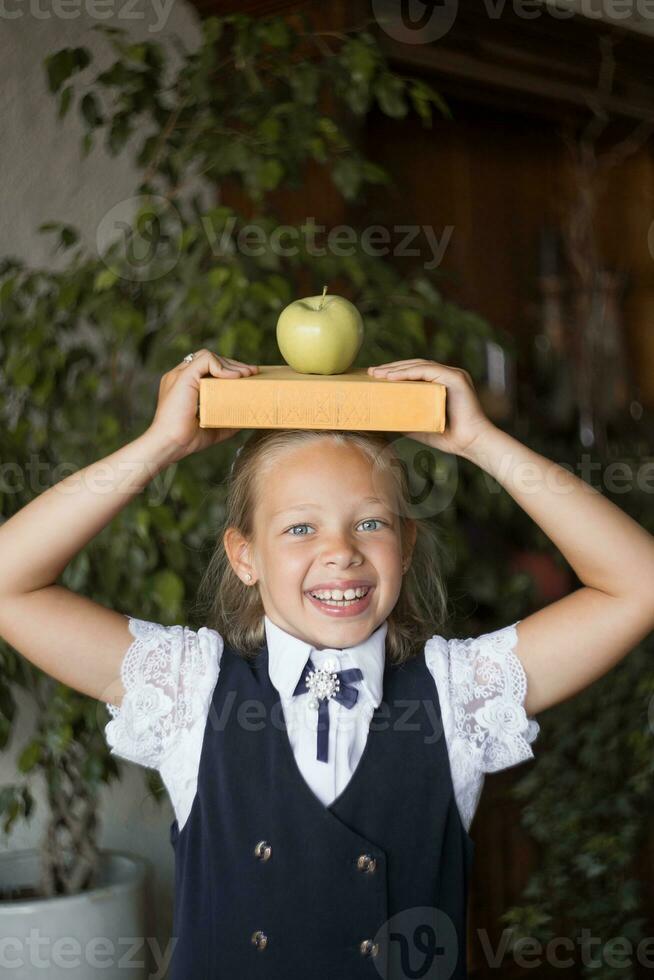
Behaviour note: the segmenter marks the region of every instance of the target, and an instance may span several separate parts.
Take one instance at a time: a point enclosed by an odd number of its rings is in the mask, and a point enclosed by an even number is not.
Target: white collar
[[[359,687],[364,689],[376,708],[381,701],[383,690],[383,678],[385,659],[385,643],[388,627],[386,620],[365,640],[357,645],[341,649],[325,648],[321,650],[287,632],[265,615],[264,619],[268,653],[268,668],[271,681],[281,695],[288,699],[292,698],[303,670],[310,655],[317,668],[330,656],[342,663],[343,654],[349,655],[353,665],[359,667],[364,675]]]

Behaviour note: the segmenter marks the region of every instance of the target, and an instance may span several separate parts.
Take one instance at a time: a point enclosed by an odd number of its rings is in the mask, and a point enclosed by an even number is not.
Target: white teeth
[[[311,595],[324,601],[333,601],[352,600],[363,597],[370,590],[366,587],[357,587],[356,589],[350,588],[344,591],[336,589],[334,590],[322,590],[310,593]]]

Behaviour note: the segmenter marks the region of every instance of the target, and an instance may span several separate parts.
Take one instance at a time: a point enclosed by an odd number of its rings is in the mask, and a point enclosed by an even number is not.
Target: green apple
[[[279,349],[284,359],[292,369],[299,373],[330,375],[345,373],[354,361],[362,345],[364,328],[362,318],[357,308],[346,298],[336,295],[326,296],[326,285],[321,296],[313,296],[293,301],[282,310],[277,323],[276,334]]]

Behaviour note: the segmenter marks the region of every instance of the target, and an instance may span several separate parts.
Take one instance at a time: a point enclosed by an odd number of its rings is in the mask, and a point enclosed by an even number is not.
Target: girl
[[[584,584],[577,591],[522,620],[476,638],[446,640],[433,629],[445,625],[444,593],[427,524],[411,518],[402,467],[394,466],[390,443],[377,433],[256,429],[232,467],[224,532],[202,585],[211,602],[208,624],[196,631],[121,615],[54,583],[69,561],[166,466],[232,436],[237,430],[200,430],[196,415],[200,377],[247,377],[257,367],[201,349],[162,377],[154,421],[139,438],[45,491],[0,527],[0,635],[57,680],[107,703],[111,717],[105,732],[114,754],[160,771],[174,805],[175,901],[172,980],[228,978],[347,980],[357,977],[466,976],[466,899],[473,844],[468,833],[486,774],[530,759],[539,727],[533,716],[582,689],[607,672],[654,628],[654,539],[595,489],[494,426],[483,413],[468,372],[420,358],[394,362],[368,369],[381,379],[443,382],[448,388],[448,423],[444,434],[406,433],[417,441],[473,461],[496,479],[557,545]]]

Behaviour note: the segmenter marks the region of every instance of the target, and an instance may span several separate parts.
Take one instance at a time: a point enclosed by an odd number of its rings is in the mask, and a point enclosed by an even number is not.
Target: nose
[[[363,556],[356,543],[356,541],[347,534],[341,533],[334,533],[323,549],[322,560],[325,565],[335,564],[340,567],[346,567],[353,563],[356,564],[361,564],[363,560]]]

